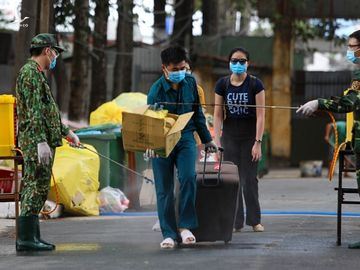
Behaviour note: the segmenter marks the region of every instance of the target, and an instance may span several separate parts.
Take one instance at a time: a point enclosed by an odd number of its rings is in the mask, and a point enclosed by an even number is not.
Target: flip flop
[[[194,235],[187,229],[185,229],[180,232],[180,235],[182,239],[182,243],[185,245],[189,245],[194,244],[196,243],[196,239]]]
[[[175,243],[173,239],[171,238],[165,238],[160,244],[160,248],[163,249],[174,249],[175,247]]]

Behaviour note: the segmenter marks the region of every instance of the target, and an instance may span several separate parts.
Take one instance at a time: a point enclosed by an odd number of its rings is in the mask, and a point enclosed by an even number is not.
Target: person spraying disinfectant
[[[20,69],[16,83],[17,112],[18,116],[18,131],[19,129],[18,141],[23,153],[24,167],[23,188],[21,194],[21,212],[18,219],[16,249],[18,251],[49,251],[55,249],[55,245],[48,243],[40,238],[39,220],[38,216],[47,198],[51,176],[54,155],[56,147],[61,146],[63,136],[75,145],[80,145],[79,137],[62,124],[59,111],[51,92],[49,84],[43,71],[55,68],[56,64],[56,59],[64,49],[58,45],[54,35],[46,33],[43,33],[36,36],[31,40],[30,51],[31,58],[27,60],[26,64]]]
[[[325,99],[321,98],[310,101],[300,107],[297,111],[297,113],[301,113],[307,116],[311,115],[318,110],[322,110],[339,113],[343,113],[354,112],[353,141],[353,149],[355,153],[356,161],[356,175],[358,186],[360,192],[360,106],[359,108],[360,100],[360,69],[357,69],[354,73],[352,82],[349,91],[343,96],[337,100]],[[348,39],[348,48],[346,56],[347,60],[360,67],[360,30],[351,33]],[[349,245],[349,248],[354,249],[360,249],[360,242],[356,242]]]

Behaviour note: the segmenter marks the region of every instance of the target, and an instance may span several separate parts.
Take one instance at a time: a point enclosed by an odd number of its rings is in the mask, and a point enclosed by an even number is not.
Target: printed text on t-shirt
[[[247,107],[237,106],[231,106],[231,104],[238,105],[247,105],[249,101],[248,97],[248,93],[228,93],[227,98],[227,102],[229,111],[231,114],[240,115],[245,115],[249,114],[248,109]]]

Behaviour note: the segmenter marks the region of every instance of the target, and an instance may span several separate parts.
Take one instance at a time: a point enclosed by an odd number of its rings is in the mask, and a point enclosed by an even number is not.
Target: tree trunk
[[[272,76],[272,85],[271,100],[276,101],[277,104],[281,104],[284,106],[291,106],[291,80],[293,68],[294,39],[293,30],[293,18],[289,17],[286,0],[279,1],[278,9],[279,19],[274,21],[274,38],[273,45]],[[291,149],[291,110],[286,110],[282,111],[278,110],[271,110],[270,114],[271,124],[271,147],[272,155],[276,157],[289,158]]]
[[[109,15],[109,1],[101,0],[96,0],[95,16],[95,20],[93,38],[93,45],[92,68],[92,79],[90,101],[90,111],[94,110],[106,101],[107,87],[107,61],[105,51],[107,43],[107,23]]]
[[[87,115],[88,93],[89,93],[88,86],[88,44],[89,34],[88,17],[89,4],[88,0],[75,0],[74,13],[75,13],[74,28],[74,41],[72,65],[72,71],[70,83],[71,83],[71,95],[69,111],[69,119],[77,121],[85,119]]]
[[[63,115],[63,116],[68,117],[69,112],[70,100],[70,93],[71,91],[68,71],[63,60],[62,56],[60,55],[57,60],[56,68],[54,70],[54,78],[56,83],[57,93],[56,97],[59,108]]]
[[[165,25],[166,15],[165,10],[166,0],[157,0],[155,1],[154,2],[154,43],[165,40],[166,38]]]
[[[50,23],[49,25],[50,19],[50,9],[53,8],[53,1],[49,0],[39,0],[39,17],[38,23],[39,22],[38,30],[39,29],[38,33],[48,33],[50,28]]]
[[[218,10],[219,8],[218,14],[222,14],[218,18],[218,33],[221,33],[221,35],[234,35],[235,33],[235,16],[234,16],[236,11],[234,7],[235,7],[235,4],[233,0],[218,0],[219,4],[218,5]]]
[[[113,73],[113,97],[116,97],[120,92],[120,80],[121,76],[120,69],[121,56],[120,54],[121,50],[121,46],[122,36],[121,37],[122,31],[122,23],[121,16],[123,7],[122,6],[122,0],[118,0],[117,2],[118,8],[117,7],[118,14],[117,33],[115,49],[116,49],[116,56],[114,68]]]
[[[176,0],[175,5],[175,13],[174,30],[171,39],[171,45],[179,45],[190,50],[192,49],[192,18],[194,7],[194,0]]]
[[[14,81],[14,86],[13,88],[15,92],[15,83],[18,72],[22,65],[24,65],[26,59],[30,56],[29,51],[31,40],[35,35],[36,31],[38,14],[38,9],[37,11],[38,4],[38,0],[34,0],[32,1],[22,1],[21,6],[21,18],[28,17],[30,18],[24,22],[29,26],[27,27],[20,27],[20,28],[16,36],[15,60],[14,71],[15,76]]]
[[[219,20],[218,9],[219,11],[218,4],[219,0],[202,0],[203,23],[202,26],[202,35],[209,36],[215,35],[218,34],[218,26]]]
[[[252,8],[251,4],[249,0],[244,0],[244,7],[242,11],[241,12],[240,26],[240,30],[238,34],[244,36],[248,35],[250,29],[250,25],[251,13]]]
[[[122,45],[121,49],[123,53],[122,56],[122,60],[120,63],[120,68],[122,76],[121,77],[120,90],[123,92],[130,92],[132,83],[132,75],[133,53],[133,6],[134,8],[133,0],[123,0],[124,10],[124,15],[122,19],[123,23],[122,34],[123,39],[121,45]]]
[[[113,97],[117,96],[123,92],[127,92],[131,91],[132,77],[132,70],[133,48],[133,0],[124,0],[122,1],[118,0],[118,8],[119,18],[117,32],[116,53],[117,53],[115,66],[114,69],[114,82]]]

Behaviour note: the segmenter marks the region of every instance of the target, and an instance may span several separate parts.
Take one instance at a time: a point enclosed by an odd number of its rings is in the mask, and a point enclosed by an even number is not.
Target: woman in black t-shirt
[[[246,73],[249,62],[249,54],[244,48],[234,48],[229,55],[229,67],[232,75],[218,79],[215,88],[215,104],[218,105],[226,104],[226,106],[215,106],[214,117],[215,144],[224,146],[224,159],[231,161],[238,165],[240,181],[241,185],[240,190],[234,231],[240,231],[244,224],[244,218],[243,195],[245,200],[246,208],[246,225],[252,226],[255,232],[261,232],[265,230],[261,222],[261,217],[258,193],[257,165],[261,155],[261,143],[264,130],[265,113],[265,109],[260,107],[252,108],[238,105],[265,105],[265,93],[263,83],[257,78]]]

